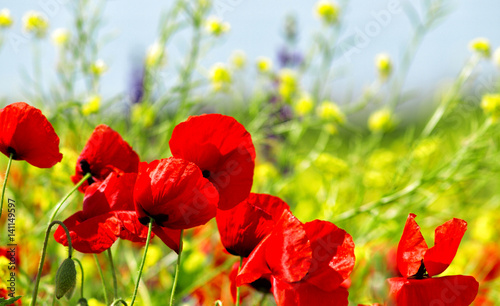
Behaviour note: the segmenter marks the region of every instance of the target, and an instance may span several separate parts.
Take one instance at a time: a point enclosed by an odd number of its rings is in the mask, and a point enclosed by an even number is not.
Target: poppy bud
[[[77,274],[74,262],[71,258],[66,258],[59,267],[56,276],[56,296],[58,300],[67,293],[72,291],[76,284],[76,274]]]
[[[88,303],[86,299],[84,298],[82,298],[78,300],[77,305],[78,306],[88,306]]]

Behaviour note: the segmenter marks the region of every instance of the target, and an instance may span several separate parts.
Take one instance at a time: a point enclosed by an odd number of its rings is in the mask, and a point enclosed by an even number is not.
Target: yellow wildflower
[[[34,11],[29,11],[24,15],[23,20],[23,24],[24,30],[28,33],[33,33],[36,37],[40,38],[44,37],[49,26],[48,19],[42,13]]]
[[[0,28],[7,28],[11,26],[12,26],[13,22],[10,12],[11,11],[5,8],[1,10],[0,11]]]
[[[373,132],[386,132],[390,130],[394,127],[394,122],[393,115],[391,111],[387,109],[381,109],[371,114],[368,121],[368,125],[369,129]]]

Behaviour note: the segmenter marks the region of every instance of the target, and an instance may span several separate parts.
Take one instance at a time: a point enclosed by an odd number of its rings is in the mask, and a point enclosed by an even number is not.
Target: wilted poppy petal
[[[287,282],[296,282],[301,280],[307,273],[311,265],[312,255],[311,245],[306,233],[304,226],[289,210],[284,210],[283,214],[271,233],[269,237],[265,251],[266,262],[274,277]]]
[[[415,220],[416,214],[409,214],[405,226],[403,233],[398,246],[397,257],[398,268],[401,274],[406,277],[409,277],[416,274],[421,266],[421,262],[423,259],[428,247],[420,231],[420,228]]]
[[[91,173],[92,177],[79,188],[80,191],[84,192],[88,185],[95,181],[102,181],[112,172],[137,173],[139,162],[139,157],[129,144],[115,131],[105,125],[98,125],[95,129],[77,160],[75,175],[71,178],[75,184],[81,180],[86,173]]]
[[[139,219],[144,224],[148,223],[151,216],[157,225],[174,229],[186,229],[205,224],[216,215],[218,196],[218,192],[210,182],[204,178],[199,168],[193,163],[177,158],[172,157],[149,163],[141,163],[134,192],[134,200]]]
[[[161,227],[156,224],[153,224],[153,228],[152,229],[153,233],[157,236],[171,249],[177,253],[179,253],[179,247],[181,234],[181,230],[165,228],[166,227]]]
[[[448,221],[435,229],[435,245],[428,249],[424,257],[424,264],[429,276],[433,276],[442,273],[451,263],[455,256],[462,238],[467,228],[467,222],[463,220],[454,218],[454,219]]]
[[[332,223],[325,221],[315,220],[304,225],[306,232],[311,244],[312,254],[312,259],[311,266],[307,275],[303,281],[306,281],[325,291],[332,291],[339,287],[349,276],[353,269],[355,261],[354,248],[354,243],[352,237],[347,233]]]
[[[18,102],[8,105],[0,111],[0,125],[2,128],[0,135],[0,151],[7,156],[13,153],[13,160],[24,160],[35,167],[44,168],[50,168],[62,160],[62,155],[59,151],[59,138],[55,132],[53,127],[40,110],[23,102]]]
[[[248,197],[252,186],[254,169],[255,151],[250,135],[241,124],[231,117],[218,114],[208,114],[210,115],[192,116],[186,121],[179,124],[174,128],[169,144],[173,156],[182,158],[195,163],[199,166],[203,173],[216,187],[220,195],[219,208],[225,210],[233,207]]]
[[[428,305],[442,305],[465,306],[470,305],[474,300],[478,292],[478,282],[471,276],[455,275],[457,276],[448,276],[435,278],[419,279],[394,278],[388,279],[390,287],[390,296],[397,305],[413,306]]]
[[[348,306],[348,290],[342,287],[339,287],[331,291],[325,291],[307,282],[291,283],[283,282],[273,277],[273,282],[272,291],[278,306],[307,306],[311,305],[324,306]]]
[[[247,199],[230,210],[218,210],[216,218],[219,231],[222,243],[228,252],[236,256],[248,257],[253,250],[265,236],[269,234],[284,210],[289,208],[287,204],[279,198],[269,195],[251,193]]]

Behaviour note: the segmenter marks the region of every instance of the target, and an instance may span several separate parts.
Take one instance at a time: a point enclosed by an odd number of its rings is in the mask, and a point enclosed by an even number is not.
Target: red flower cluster
[[[249,195],[252,184],[255,154],[250,135],[243,126],[231,117],[219,115],[203,115],[190,118],[175,128],[170,142],[174,157],[141,163],[137,154],[119,134],[107,126],[99,125],[94,131],[77,161],[76,172],[72,179],[75,184],[81,181],[86,174],[91,176],[78,188],[85,193],[83,209],[64,221],[70,232],[74,248],[85,253],[99,253],[109,248],[119,238],[125,239],[135,242],[144,242],[147,237],[147,224],[153,219],[153,232],[168,246],[175,251],[179,252],[180,231],[204,224],[216,216],[217,208],[230,208]],[[55,238],[59,243],[67,244],[67,238],[63,229],[59,227],[55,234]]]
[[[12,153],[14,160],[24,160],[35,167],[44,168],[50,168],[62,160],[62,155],[59,151],[59,139],[52,126],[40,110],[23,102],[18,102],[9,105],[0,110],[0,125],[2,128],[0,135],[0,152],[9,157]]]
[[[409,214],[397,251],[397,265],[402,277],[392,278],[388,280],[390,287],[390,294],[397,305],[465,305],[470,305],[474,300],[478,292],[478,282],[471,276],[458,275],[433,278],[434,276],[444,272],[451,263],[456,254],[458,247],[467,228],[467,224],[464,220],[453,219],[436,228],[435,235],[435,245],[429,249],[415,220],[416,215]]]

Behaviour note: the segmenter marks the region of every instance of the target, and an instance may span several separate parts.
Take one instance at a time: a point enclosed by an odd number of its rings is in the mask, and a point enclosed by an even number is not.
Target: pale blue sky
[[[456,8],[443,24],[426,38],[416,57],[408,79],[409,87],[428,90],[455,76],[468,56],[467,44],[472,39],[479,36],[489,37],[494,47],[500,45],[500,17],[500,2],[496,0],[454,0]],[[300,28],[300,48],[305,49],[311,41],[312,34],[321,28],[312,11],[313,1],[295,0],[216,0],[229,5],[230,9],[222,15],[231,25],[231,31],[207,56],[201,63],[207,67],[216,62],[226,61],[233,49],[244,49],[250,61],[262,55],[274,58],[282,41],[280,33],[285,15],[292,12],[298,17]],[[149,45],[155,41],[159,16],[168,1],[159,2],[152,0],[137,1],[131,0],[108,0],[105,12],[106,25],[103,31],[117,36],[102,49],[101,56],[111,67],[103,78],[103,92],[108,95],[125,91],[134,59],[139,59]],[[12,40],[22,35],[21,26],[22,15],[29,10],[45,11],[49,17],[52,29],[69,25],[68,0],[11,1],[0,0],[0,8],[6,7],[10,9],[16,22],[13,28],[8,33],[0,53],[0,96],[23,101],[21,71],[31,71],[31,45],[23,41],[15,48]],[[374,77],[373,58],[378,52],[387,52],[397,59],[411,34],[407,18],[401,13],[392,15],[387,25],[381,24],[381,29],[358,54],[353,54],[348,61],[341,57],[338,64],[345,66],[349,72],[344,79],[338,82],[334,87],[359,89],[368,84]],[[390,2],[400,0],[352,0],[345,12],[345,36],[354,34],[376,20],[372,12],[387,10]],[[189,37],[177,37],[169,47],[169,63],[175,63],[187,50]],[[56,52],[49,41],[42,43],[43,65],[45,71],[54,70]],[[47,82],[50,77],[41,82]]]

